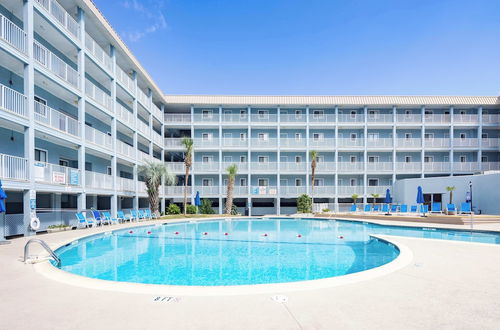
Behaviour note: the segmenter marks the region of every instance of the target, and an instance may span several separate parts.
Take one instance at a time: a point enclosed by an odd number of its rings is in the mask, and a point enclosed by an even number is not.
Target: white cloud
[[[149,23],[142,28],[122,33],[124,37],[132,42],[138,41],[147,35],[167,28],[167,25],[165,17],[162,11],[164,4],[164,0],[151,0],[140,2],[137,0],[126,0],[122,2],[122,6],[137,13],[145,19]]]

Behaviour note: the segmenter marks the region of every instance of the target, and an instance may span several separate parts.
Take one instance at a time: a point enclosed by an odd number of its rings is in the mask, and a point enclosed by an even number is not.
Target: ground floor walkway
[[[154,294],[136,294],[95,290],[64,284],[47,278],[35,270],[34,265],[26,265],[20,261],[25,243],[29,238],[14,239],[9,245],[0,245],[0,329],[230,329],[424,329],[498,329],[500,322],[500,245],[494,245],[396,237],[392,237],[390,241],[407,246],[413,253],[413,260],[406,267],[386,275],[369,280],[325,289],[282,293],[288,298],[287,302],[275,302],[271,296],[281,293],[249,295],[221,296],[177,296],[172,301],[156,302]],[[64,232],[40,236],[52,246],[76,237],[109,229],[93,229]],[[476,226],[499,230],[500,224],[480,224]],[[469,226],[459,225],[449,225],[457,228]]]

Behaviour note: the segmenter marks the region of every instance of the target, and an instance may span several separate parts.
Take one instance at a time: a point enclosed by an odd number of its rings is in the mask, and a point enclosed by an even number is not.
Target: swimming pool
[[[125,282],[190,286],[223,286],[293,282],[329,278],[363,271],[381,266],[394,260],[399,254],[398,247],[370,236],[379,234],[500,244],[500,233],[478,232],[411,227],[385,226],[364,222],[338,220],[283,218],[246,219],[223,219],[194,222],[160,224],[117,230],[80,239],[56,250],[56,254],[61,258],[61,269],[75,274],[98,279]]]

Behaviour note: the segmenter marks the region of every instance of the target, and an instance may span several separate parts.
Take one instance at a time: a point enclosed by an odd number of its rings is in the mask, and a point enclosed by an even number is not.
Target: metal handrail
[[[29,245],[32,243],[39,243],[50,255],[57,263],[57,266],[60,266],[61,262],[60,258],[54,253],[54,252],[43,240],[34,238],[29,240],[26,244],[24,248],[24,260],[22,261],[26,262],[29,254]]]

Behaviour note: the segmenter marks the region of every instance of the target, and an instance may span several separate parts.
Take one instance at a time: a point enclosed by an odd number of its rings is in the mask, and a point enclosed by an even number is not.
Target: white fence
[[[90,81],[90,80],[86,79],[85,89],[86,95],[102,106],[107,110],[111,112],[113,112],[112,104],[112,100],[110,96],[105,92]]]
[[[35,120],[40,123],[44,124],[59,131],[67,133],[74,136],[80,136],[79,129],[79,124],[78,120],[49,107],[43,104],[33,100],[34,104],[35,116]]]
[[[149,110],[149,99],[147,95],[140,89],[138,88],[136,91],[137,98],[139,102],[141,102],[144,107],[148,110]]]
[[[166,186],[165,189],[165,194],[167,197],[172,196],[183,196],[184,194],[184,186]],[[187,195],[189,199],[192,193],[192,188],[193,187],[189,186],[187,188]]]
[[[134,129],[135,127],[135,120],[133,112],[130,111],[122,105],[120,103],[116,102],[116,111],[117,117],[122,123],[126,124],[129,128]]]
[[[113,188],[113,176],[102,173],[99,173],[90,171],[86,171],[85,173],[86,177],[85,183],[86,187],[97,189],[112,190]]]
[[[15,24],[2,15],[0,15],[0,38],[4,40],[12,46],[21,52],[27,55],[27,36],[23,29],[19,27]]]
[[[29,179],[28,167],[28,163],[27,159],[20,157],[13,156],[5,154],[0,154],[0,178],[4,179],[25,181]]]
[[[110,57],[104,49],[87,33],[85,37],[85,46],[88,52],[93,55],[97,62],[107,69],[111,71],[112,69],[112,62]]]
[[[116,66],[116,73],[117,81],[127,90],[132,94],[134,94],[135,90],[135,84],[133,79],[122,69],[117,65]]]
[[[78,71],[71,67],[64,61],[38,42],[34,40],[33,47],[34,59],[41,65],[50,71],[63,80],[67,82],[73,86],[79,89],[79,75]]]
[[[49,163],[39,162],[35,162],[34,169],[34,175],[35,181],[48,184],[67,185],[77,186],[80,185],[80,170],[78,169],[67,167]]]
[[[27,115],[27,100],[26,96],[6,86],[0,84],[0,108],[11,112],[18,115],[26,117]]]
[[[87,125],[85,127],[85,140],[98,146],[106,148],[110,150],[112,149],[112,137],[109,135],[91,127]]]
[[[116,140],[116,151],[123,156],[125,156],[131,158],[135,158],[135,149],[131,146],[119,140]]]
[[[38,3],[48,11],[51,15],[53,17],[71,34],[75,37],[79,39],[79,30],[80,30],[78,22],[72,17],[66,11],[56,0],[34,0]]]
[[[117,185],[119,190],[122,191],[126,191],[131,192],[135,191],[135,184],[134,180],[126,178],[120,178],[117,178]]]
[[[166,123],[175,123],[190,124],[191,122],[191,114],[177,114],[165,113],[164,115],[164,119]]]

